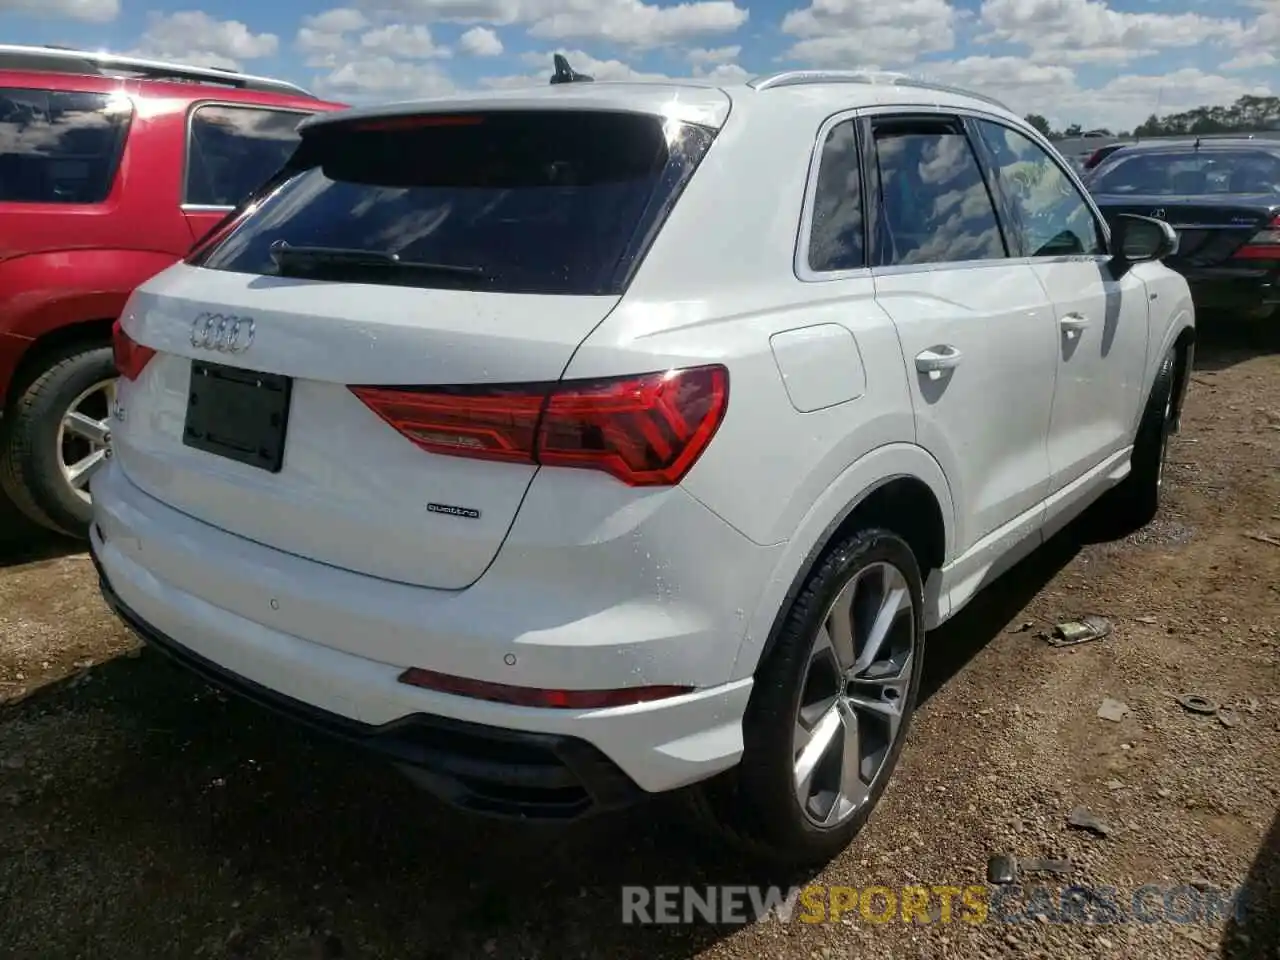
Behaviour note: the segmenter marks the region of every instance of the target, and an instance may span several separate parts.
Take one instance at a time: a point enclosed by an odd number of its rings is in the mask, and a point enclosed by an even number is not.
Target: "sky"
[[[0,38],[9,43],[52,43],[232,68],[292,80],[325,97],[351,103],[442,95],[450,92],[546,83],[554,52],[565,52],[574,68],[598,79],[707,77],[732,83],[760,73],[799,68],[893,69],[997,96],[1019,112],[1044,114],[1055,126],[1130,128],[1150,115],[1231,102],[1246,93],[1280,95],[1280,0],[682,0],[346,0],[345,7],[307,0],[0,0]]]

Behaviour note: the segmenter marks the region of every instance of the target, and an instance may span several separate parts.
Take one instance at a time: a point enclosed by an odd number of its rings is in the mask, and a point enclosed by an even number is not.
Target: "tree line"
[[[1061,130],[1055,130],[1044,116],[1030,113],[1025,120],[1050,139],[1076,138],[1091,135],[1123,138],[1258,132],[1280,129],[1280,97],[1245,95],[1229,106],[1205,106],[1163,116],[1151,115],[1147,120],[1130,131],[1104,128],[1086,129],[1079,124],[1073,124]]]

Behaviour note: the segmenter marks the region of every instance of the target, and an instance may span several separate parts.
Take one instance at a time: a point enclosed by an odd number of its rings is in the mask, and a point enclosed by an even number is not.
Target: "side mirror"
[[[1113,263],[1125,270],[1132,264],[1163,259],[1177,252],[1179,243],[1178,235],[1168,223],[1162,220],[1131,214],[1117,214],[1113,234]]]

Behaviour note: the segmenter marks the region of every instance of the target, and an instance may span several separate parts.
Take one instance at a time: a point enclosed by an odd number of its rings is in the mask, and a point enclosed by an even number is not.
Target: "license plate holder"
[[[282,375],[256,372],[193,359],[183,435],[183,445],[277,474],[282,470],[293,379]]]

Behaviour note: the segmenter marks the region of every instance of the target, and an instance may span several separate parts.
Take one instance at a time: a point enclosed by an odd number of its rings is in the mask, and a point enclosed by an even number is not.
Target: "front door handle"
[[[915,358],[916,369],[933,380],[939,379],[946,371],[952,370],[958,366],[962,359],[962,354],[960,350],[950,345],[942,345],[927,349],[917,354]]]
[[[1085,317],[1078,313],[1069,313],[1062,316],[1059,321],[1061,329],[1068,339],[1073,339],[1083,332],[1090,325],[1090,321]]]

